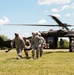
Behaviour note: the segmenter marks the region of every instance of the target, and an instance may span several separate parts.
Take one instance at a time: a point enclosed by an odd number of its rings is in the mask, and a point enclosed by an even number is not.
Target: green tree
[[[1,38],[5,41],[7,41],[7,37],[4,35],[0,35]],[[2,47],[4,46],[0,47],[1,51],[2,50],[6,49],[6,47]]]
[[[7,41],[7,37],[4,35],[0,35],[1,38],[5,41]]]
[[[66,40],[64,40],[64,44],[65,48],[69,48],[69,42]]]
[[[69,42],[67,40],[63,39],[64,43],[64,48],[69,48]],[[59,41],[58,42],[58,48],[60,48]]]

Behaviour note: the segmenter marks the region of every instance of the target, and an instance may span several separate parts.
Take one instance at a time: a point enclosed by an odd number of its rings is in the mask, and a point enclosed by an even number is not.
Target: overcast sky
[[[63,23],[72,24],[74,24],[74,0],[0,0],[0,35],[4,35],[11,39],[14,38],[14,33],[17,32],[23,37],[24,36],[31,36],[32,31],[37,31],[35,32],[42,31],[47,31],[51,29],[59,29],[59,27],[32,27],[30,26],[31,27],[26,26],[28,27],[24,26],[18,26],[2,25],[5,24],[57,24],[52,18],[47,15],[54,15],[60,19]],[[72,27],[68,27],[71,29],[72,29]]]

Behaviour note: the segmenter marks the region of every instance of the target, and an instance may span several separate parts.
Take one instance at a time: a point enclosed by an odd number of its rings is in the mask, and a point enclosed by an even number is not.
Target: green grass
[[[47,50],[43,52],[43,56],[38,58],[39,59],[34,59],[34,61],[31,57],[31,51],[29,51],[29,55],[30,57],[31,58],[27,59],[25,57],[24,51],[23,53],[22,51],[23,59],[18,60],[16,59],[17,55],[15,50],[11,50],[9,53],[5,53],[5,52],[4,50],[0,50],[0,75],[74,75],[74,53],[68,52],[68,50],[62,50],[64,51],[60,50]]]

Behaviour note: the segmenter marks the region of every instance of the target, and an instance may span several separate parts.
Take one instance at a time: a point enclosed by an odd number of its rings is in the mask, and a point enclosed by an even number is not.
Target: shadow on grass
[[[43,55],[52,53],[54,52],[44,52]]]
[[[31,59],[31,57],[24,57],[21,59]]]
[[[5,60],[9,60],[16,59],[18,58],[8,58]]]
[[[56,51],[53,53],[70,53],[67,51]]]
[[[10,60],[14,59],[15,60],[26,59],[31,59],[31,57],[23,57],[19,59],[15,58],[9,58],[5,60]]]
[[[58,50],[60,51],[55,50],[53,51],[44,51],[43,55],[53,53],[69,53],[69,51],[62,51]]]

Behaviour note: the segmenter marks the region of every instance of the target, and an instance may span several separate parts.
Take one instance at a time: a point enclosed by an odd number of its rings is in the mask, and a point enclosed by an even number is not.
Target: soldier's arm
[[[34,43],[33,38],[31,38],[31,45],[35,44]]]
[[[46,42],[44,38],[43,39],[43,43],[46,44]]]
[[[11,42],[11,48],[15,47],[14,46],[15,39],[14,38]]]
[[[25,43],[23,39],[21,37],[20,39],[21,41],[24,47],[25,47]]]
[[[29,40],[27,40],[30,46],[31,46],[31,44]]]
[[[11,44],[11,48],[10,48],[4,52],[8,52],[13,48],[14,42],[14,40],[12,40],[10,46]]]
[[[10,48],[4,52],[6,52],[6,53],[10,51],[12,48]]]

